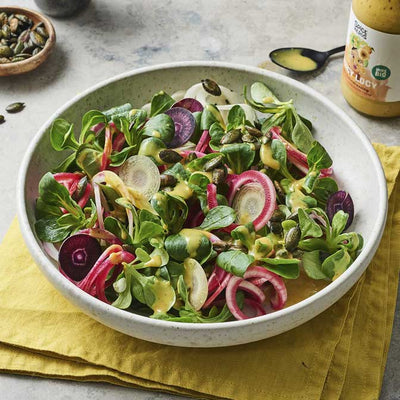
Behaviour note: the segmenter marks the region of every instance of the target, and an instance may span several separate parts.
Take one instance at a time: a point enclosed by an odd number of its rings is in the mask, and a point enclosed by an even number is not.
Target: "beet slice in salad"
[[[190,111],[185,108],[179,107],[175,107],[164,112],[171,117],[174,122],[175,126],[175,134],[173,139],[168,145],[168,147],[173,148],[179,147],[186,143],[190,139],[194,132],[196,123],[194,117]]]

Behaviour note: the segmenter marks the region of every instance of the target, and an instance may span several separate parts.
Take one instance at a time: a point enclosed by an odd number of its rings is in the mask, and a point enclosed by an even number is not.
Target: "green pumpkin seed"
[[[36,32],[42,36],[43,38],[47,39],[49,36],[46,29],[43,27],[36,27]]]
[[[15,46],[14,51],[15,54],[18,54],[22,52],[24,48],[24,43],[20,41],[18,41]]]
[[[221,138],[220,143],[223,144],[230,144],[236,142],[240,139],[241,135],[241,133],[240,129],[235,129],[228,132]]]
[[[26,59],[23,57],[16,56],[11,58],[11,62],[15,63],[16,62],[24,61]]]
[[[1,45],[0,48],[0,57],[10,57],[14,55],[13,50],[8,46]]]
[[[40,49],[42,48],[39,47],[35,48],[32,52],[32,56],[33,56],[37,54],[42,50]]]
[[[22,111],[25,106],[25,104],[21,102],[16,102],[11,104],[6,107],[6,111],[9,113],[16,113]]]
[[[16,18],[20,21],[24,23],[25,24],[32,24],[32,20],[27,17],[27,16],[20,14],[16,14],[15,17]]]
[[[214,170],[215,168],[222,167],[224,158],[223,155],[220,155],[208,161],[204,164],[203,169],[206,173],[207,172]]]
[[[0,115],[0,124],[1,124],[5,122],[5,118],[4,115]]]
[[[163,187],[171,186],[175,186],[177,182],[177,180],[173,175],[167,174],[161,174],[160,177],[160,186]]]
[[[202,85],[205,91],[206,91],[212,95],[215,96],[220,96],[221,94],[222,93],[220,88],[216,82],[210,79],[203,79],[205,80],[201,80]]]
[[[285,221],[286,216],[285,215],[280,209],[274,211],[270,219],[271,222],[279,222],[281,223],[284,219]]]
[[[182,160],[183,157],[180,154],[175,151],[170,149],[165,149],[167,150],[161,150],[159,153],[159,158],[164,162],[168,164],[176,163]]]
[[[217,168],[212,171],[212,180],[214,184],[219,185],[225,182],[227,175],[227,169],[225,168]]]
[[[0,45],[3,46],[8,46],[8,40],[3,38],[1,39],[0,40]]]
[[[23,51],[24,53],[28,53],[32,54],[35,49],[38,48],[38,47],[34,45],[30,45],[29,43],[30,42],[26,43],[25,42]],[[39,49],[41,50],[40,47]]]
[[[31,31],[30,34],[30,39],[34,45],[41,47],[45,47],[44,46],[46,42],[46,39],[41,36],[41,35],[34,31]]]
[[[8,18],[6,13],[4,12],[0,12],[0,24],[1,26],[7,22]]]
[[[277,194],[278,202],[281,204],[285,204],[285,200],[286,196],[284,191],[282,187],[278,181],[274,180],[274,186]]]
[[[212,242],[213,249],[218,252],[221,252],[226,251],[230,248],[229,244],[223,241],[218,241],[213,243]]]
[[[254,127],[249,126],[245,126],[247,133],[255,137],[260,137],[262,136],[262,132],[258,129]]]
[[[280,222],[270,222],[269,224],[271,232],[275,234],[281,234],[283,230],[282,226]]]
[[[25,59],[32,57],[32,55],[28,53],[21,53],[15,56],[18,57]]]
[[[301,234],[300,228],[297,224],[296,226],[290,229],[287,233],[285,237],[285,246],[288,251],[293,252],[296,248],[297,247],[300,240]]]
[[[8,39],[11,37],[11,30],[9,26],[9,25],[4,24],[2,27],[2,34],[3,38]]]
[[[255,137],[249,134],[245,134],[242,136],[242,140],[243,142],[252,143],[258,142],[258,139]]]
[[[19,38],[18,36],[18,40],[25,43],[29,41],[30,35],[30,30],[28,29],[20,33]]]

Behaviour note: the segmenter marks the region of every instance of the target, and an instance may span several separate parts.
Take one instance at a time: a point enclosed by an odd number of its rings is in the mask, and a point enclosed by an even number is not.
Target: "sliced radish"
[[[208,184],[207,187],[207,202],[209,210],[218,206],[217,197],[217,188],[215,184]]]
[[[195,151],[198,152],[205,153],[211,138],[210,138],[208,130],[204,130],[196,146]]]
[[[203,308],[208,308],[212,306],[215,302],[216,299],[220,294],[227,286],[228,283],[234,275],[227,273],[226,274],[220,282],[218,282],[218,285],[215,290],[207,300],[204,304]]]
[[[119,175],[124,184],[145,196],[148,200],[160,189],[160,174],[156,165],[150,158],[142,155],[135,155],[128,158],[119,170]]]
[[[271,217],[276,207],[276,194],[274,186],[269,177],[259,171],[249,170],[230,179],[230,187],[228,195],[228,203],[233,206],[238,216],[250,215],[256,231],[265,226]],[[260,200],[262,207],[260,212],[259,207],[260,206],[255,203]],[[250,184],[252,185],[248,189],[244,187]],[[239,195],[239,200],[235,200],[237,195]],[[240,195],[243,190],[244,194]],[[259,194],[255,194],[257,190]]]
[[[264,208],[265,204],[265,197],[264,192],[262,187],[259,183],[253,182],[242,186],[239,190],[234,198],[233,202],[232,207],[236,211],[237,215],[237,219],[236,221],[240,224],[245,224],[253,221],[260,215]]]
[[[203,111],[203,107],[201,103],[197,100],[193,98],[183,98],[175,103],[172,107],[181,107],[193,113],[194,112],[199,112]]]
[[[167,146],[171,148],[179,147],[186,143],[194,133],[196,122],[194,117],[192,113],[185,108],[179,107],[175,107],[166,111],[165,114],[169,115],[172,119],[174,123],[175,127],[175,132],[174,136],[172,140]]]
[[[229,309],[232,314],[237,320],[241,320],[251,318],[243,313],[239,307],[236,300],[236,294],[240,284],[242,283],[243,279],[236,276],[232,276],[227,285],[226,290],[226,303]]]
[[[249,281],[243,280],[242,281],[239,285],[238,288],[243,290],[252,295],[259,303],[263,303],[265,300],[265,295],[263,291],[258,287]]]
[[[244,275],[244,279],[251,279],[254,285],[256,283],[259,285],[267,281],[271,283],[275,290],[275,294],[270,300],[272,307],[276,310],[282,309],[285,304],[287,300],[287,291],[283,279],[278,275],[270,271],[263,267],[259,266],[250,266],[246,271]],[[256,278],[257,280],[253,279]]]
[[[215,291],[220,285],[221,283],[228,273],[228,272],[221,268],[217,265],[215,265],[214,269],[210,276],[208,280],[208,292],[211,293]]]
[[[302,173],[306,175],[309,169],[307,159],[307,155],[299,150],[292,144],[282,137],[281,132],[281,128],[275,125],[270,131],[272,135],[272,139],[277,139],[281,141],[285,146],[287,152],[287,156],[290,162],[298,168]],[[332,175],[334,169],[330,168],[320,170],[321,177],[326,177]]]
[[[207,298],[208,292],[208,284],[206,275],[204,270],[200,264],[196,260],[192,258],[186,258],[184,262],[184,279],[185,283],[189,289],[189,301],[195,310],[200,310],[204,304]]]
[[[99,258],[102,252],[102,250],[98,240],[86,234],[75,234],[66,239],[62,244],[59,251],[58,258],[59,263],[62,270],[68,277],[75,281],[81,281],[89,272]]]

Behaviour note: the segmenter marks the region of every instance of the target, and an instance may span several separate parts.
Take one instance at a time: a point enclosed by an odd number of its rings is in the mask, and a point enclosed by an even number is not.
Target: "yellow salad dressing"
[[[302,49],[289,49],[277,51],[272,53],[271,56],[277,63],[287,68],[299,71],[311,71],[317,68],[317,63],[309,57],[306,57],[301,54]]]

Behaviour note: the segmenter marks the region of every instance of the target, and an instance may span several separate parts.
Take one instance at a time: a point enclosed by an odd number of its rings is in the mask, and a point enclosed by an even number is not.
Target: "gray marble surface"
[[[29,74],[13,77],[0,77],[0,111],[11,102],[22,101],[26,103],[26,109],[20,114],[6,114],[6,123],[0,126],[0,173],[2,217],[0,221],[0,239],[4,235],[16,211],[15,198],[15,185],[19,164],[31,138],[54,111],[75,95],[100,81],[133,68],[172,61],[193,60],[221,60],[256,66],[266,61],[270,51],[275,48],[294,45],[326,50],[344,44],[350,5],[350,0],[338,0],[334,2],[283,0],[279,2],[270,0],[205,0],[194,2],[183,0],[112,0],[92,0],[88,7],[77,15],[66,19],[52,19],[57,33],[57,43],[54,52],[46,63]],[[36,399],[137,399],[142,400],[179,398],[171,395],[122,388],[104,384],[82,383],[6,375],[0,375],[0,393],[3,400]],[[288,74],[321,92],[343,109],[358,123],[370,139],[390,145],[400,145],[400,119],[382,120],[364,117],[348,106],[341,94],[339,86],[342,59],[340,55],[333,58],[322,72],[301,76]],[[400,399],[400,305],[398,304],[391,346],[380,400]],[[0,1],[1,5],[16,5],[38,9],[32,0]],[[266,62],[265,67],[282,73],[286,72]]]

